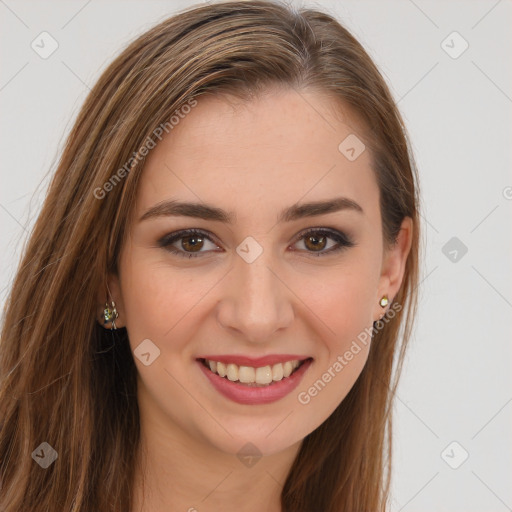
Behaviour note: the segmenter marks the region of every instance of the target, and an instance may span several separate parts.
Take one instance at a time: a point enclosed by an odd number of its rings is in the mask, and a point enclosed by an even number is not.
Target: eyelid
[[[303,238],[307,235],[316,233],[320,233],[324,235],[328,236],[334,239],[338,238],[345,243],[350,244],[355,244],[351,236],[344,231],[335,228],[331,228],[326,226],[315,226],[304,229],[297,234],[293,243]]]

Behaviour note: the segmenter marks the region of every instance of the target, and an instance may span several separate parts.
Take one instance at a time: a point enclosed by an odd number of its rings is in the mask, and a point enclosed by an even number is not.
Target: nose
[[[259,257],[250,264],[236,254],[233,267],[224,281],[222,288],[222,296],[217,306],[217,320],[222,327],[233,332],[240,338],[253,343],[259,343],[268,342],[277,331],[283,331],[292,324],[294,318],[293,299],[294,295],[286,285],[286,281],[278,270],[278,266],[269,256],[266,250]]]

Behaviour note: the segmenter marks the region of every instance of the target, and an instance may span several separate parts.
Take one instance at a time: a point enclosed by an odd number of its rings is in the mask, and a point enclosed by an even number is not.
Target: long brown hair
[[[177,14],[138,37],[107,67],[86,99],[66,143],[43,206],[23,254],[4,312],[0,346],[0,509],[7,512],[32,511],[109,512],[130,510],[135,457],[139,439],[139,415],[136,397],[136,370],[125,329],[110,332],[98,324],[98,296],[109,272],[114,272],[144,163],[140,150],[154,135],[155,130],[194,98],[198,102],[203,94],[231,93],[247,99],[271,85],[322,91],[352,107],[367,128],[364,135],[379,187],[383,235],[387,244],[394,243],[404,216],[413,218],[413,238],[402,285],[393,301],[403,306],[385,326],[375,333],[366,365],[348,395],[325,422],[305,438],[284,485],[281,498],[283,512],[385,511],[389,493],[391,470],[392,403],[415,314],[417,302],[419,233],[417,173],[403,121],[383,78],[361,44],[331,16],[311,9],[296,10],[275,2],[241,1],[203,5]],[[58,459],[45,470],[35,463],[32,453],[45,441],[56,451]]]

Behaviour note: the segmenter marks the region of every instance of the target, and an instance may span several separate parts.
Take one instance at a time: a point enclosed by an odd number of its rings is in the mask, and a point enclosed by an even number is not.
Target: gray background
[[[424,228],[420,310],[396,403],[393,497],[392,512],[497,512],[512,510],[511,465],[512,441],[511,333],[512,329],[511,243],[512,181],[511,169],[512,67],[510,63],[512,8],[511,1],[356,1],[292,2],[296,5],[314,5],[335,15],[360,40],[386,77],[407,124],[419,168]],[[0,300],[4,303],[26,236],[34,222],[66,136],[88,91],[108,63],[134,37],[175,12],[194,3],[187,1],[31,1],[0,0],[0,112],[1,179],[0,196]],[[58,42],[58,49],[45,60],[31,48],[31,44],[45,30]],[[457,31],[470,47],[455,59],[464,42],[450,34]],[[466,451],[470,457],[456,469],[450,467],[459,465]]]

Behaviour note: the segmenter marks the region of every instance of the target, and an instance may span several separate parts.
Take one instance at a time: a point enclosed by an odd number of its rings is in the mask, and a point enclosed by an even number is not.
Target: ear
[[[108,303],[109,308],[112,308],[111,301],[114,301],[118,316],[118,317],[115,321],[116,328],[125,327],[125,322],[124,309],[119,278],[116,274],[109,274],[107,278],[108,290],[105,285],[102,285],[98,291],[97,300],[98,305],[97,310],[97,320],[99,324],[107,329],[110,329],[111,324],[109,323],[105,325],[103,313],[105,308],[105,303]]]
[[[396,242],[391,247],[386,249],[384,253],[381,274],[375,302],[376,306],[374,312],[374,322],[383,317],[387,309],[380,306],[379,302],[383,295],[387,295],[390,303],[399,291],[403,280],[407,258],[409,254],[412,243],[413,233],[413,223],[411,217],[405,217],[402,223]]]

